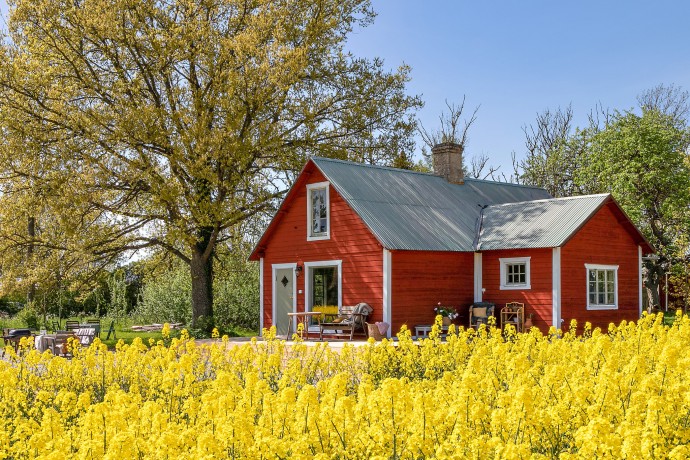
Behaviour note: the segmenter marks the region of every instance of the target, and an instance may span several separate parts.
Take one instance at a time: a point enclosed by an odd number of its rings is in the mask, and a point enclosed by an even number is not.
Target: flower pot
[[[450,326],[451,324],[451,319],[448,317],[444,317],[443,316],[442,321],[443,326]]]
[[[528,330],[533,327],[533,325],[532,318],[530,318],[528,317],[525,321],[524,326],[525,330]]]

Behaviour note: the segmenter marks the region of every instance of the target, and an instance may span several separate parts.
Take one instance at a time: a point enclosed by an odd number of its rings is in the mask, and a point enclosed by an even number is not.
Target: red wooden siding
[[[500,310],[506,303],[515,301],[525,303],[525,314],[533,313],[533,324],[538,327],[545,333],[552,324],[552,312],[553,308],[552,297],[552,248],[545,249],[531,249],[488,251],[482,253],[482,260],[483,274],[482,285],[485,290],[482,300],[496,303],[496,315],[498,320]],[[513,257],[530,257],[530,290],[500,290],[500,258],[511,258]]]
[[[280,210],[280,220],[275,223],[263,251],[264,263],[264,291],[263,295],[264,307],[263,317],[265,328],[272,326],[272,264],[299,263],[332,260],[342,260],[342,301],[344,305],[353,305],[360,302],[368,302],[374,309],[373,320],[382,321],[383,269],[383,248],[356,214],[335,190],[331,185],[329,193],[330,207],[330,240],[307,241],[307,199],[306,184],[326,181],[325,177],[312,165],[312,169],[307,169],[295,185],[292,195]],[[305,311],[305,269],[296,280],[297,297],[297,311]]]
[[[392,333],[396,334],[404,323],[414,333],[414,325],[433,323],[435,316],[433,309],[438,303],[458,307],[461,317],[457,320],[458,324],[466,325],[469,305],[473,302],[473,253],[410,251],[393,251],[391,257],[391,285]]]
[[[594,327],[600,327],[606,332],[609,322],[619,323],[622,319],[635,320],[639,318],[639,288],[638,247],[632,237],[618,221],[611,208],[615,204],[609,203],[600,209],[577,233],[574,237],[563,246],[561,256],[562,290],[562,317],[566,326],[573,318],[578,320],[578,329],[582,330],[585,321],[591,322]],[[618,265],[618,310],[587,310],[586,263],[610,265]]]

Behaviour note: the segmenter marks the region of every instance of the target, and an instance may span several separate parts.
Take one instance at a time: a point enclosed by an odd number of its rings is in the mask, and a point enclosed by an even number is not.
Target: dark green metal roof
[[[543,248],[560,247],[610,198],[610,194],[602,194],[512,203],[490,206],[484,209],[477,250],[490,250],[524,248]]]
[[[459,251],[474,251],[480,213],[483,207],[489,205],[545,199],[551,197],[544,189],[507,183],[468,179],[461,185],[450,183],[437,175],[315,157],[313,161],[336,190],[360,217],[385,248],[395,250]]]

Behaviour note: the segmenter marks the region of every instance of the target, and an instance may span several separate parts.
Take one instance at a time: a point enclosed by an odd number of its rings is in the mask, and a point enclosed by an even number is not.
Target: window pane
[[[592,283],[596,281],[596,270],[589,270],[589,277],[590,285],[594,285]]]
[[[311,190],[311,211],[312,235],[317,234],[325,233],[328,231],[327,226],[327,208],[326,191],[325,187],[320,189],[315,189]]]
[[[615,303],[615,297],[613,292],[609,292],[608,294],[607,292],[607,304],[612,305]]]
[[[604,304],[605,302],[605,294],[603,293],[598,293],[597,300],[599,301],[596,303],[600,304]]]
[[[511,285],[515,285],[526,284],[526,264],[522,263],[516,264],[506,264],[506,284]]]
[[[312,277],[312,295],[311,299],[312,307],[316,305],[325,305],[338,306],[338,288],[337,267],[320,267],[311,269]]]
[[[589,299],[590,304],[596,304],[596,293],[590,290]]]

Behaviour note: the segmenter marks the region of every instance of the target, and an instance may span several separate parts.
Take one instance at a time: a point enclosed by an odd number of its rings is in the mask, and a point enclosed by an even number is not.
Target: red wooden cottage
[[[365,301],[374,308],[372,321],[387,321],[395,334],[404,323],[409,327],[433,322],[433,307],[438,304],[458,306],[466,319],[469,305],[477,301],[491,301],[498,306],[513,301],[523,302],[527,313],[534,313],[533,323],[545,331],[552,325],[558,327],[574,318],[601,327],[625,319],[636,320],[641,312],[642,298],[641,257],[654,250],[609,194],[554,199],[543,189],[528,186],[462,178],[462,150],[453,144],[442,144],[433,149],[434,174],[319,158],[310,158],[250,257],[260,262],[261,328],[276,325],[279,333],[287,333],[288,312],[308,311],[315,305],[352,305]]]

